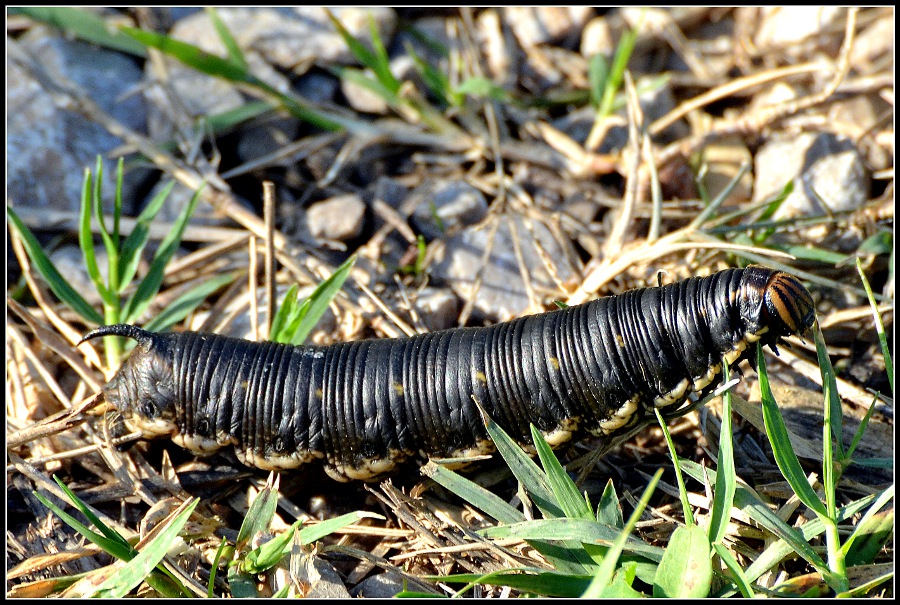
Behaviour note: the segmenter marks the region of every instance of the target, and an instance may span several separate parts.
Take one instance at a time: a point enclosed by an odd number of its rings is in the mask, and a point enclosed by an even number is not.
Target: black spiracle
[[[339,480],[379,478],[409,458],[464,458],[492,451],[479,407],[510,434],[526,441],[533,423],[554,447],[584,433],[605,437],[624,431],[653,413],[653,407],[678,406],[693,393],[705,393],[719,382],[723,358],[734,364],[749,355],[756,340],[773,347],[785,335],[804,332],[814,323],[814,303],[804,286],[789,274],[751,266],[603,298],[588,303],[482,328],[461,328],[397,339],[366,340],[319,347],[260,343],[203,333],[157,334],[126,325],[105,326],[86,335],[82,341],[105,335],[127,336],[139,344],[104,390],[104,397],[118,409],[128,425],[148,437],[166,435],[190,450],[206,454],[231,445],[243,463],[265,469],[287,470],[321,458],[329,475]]]

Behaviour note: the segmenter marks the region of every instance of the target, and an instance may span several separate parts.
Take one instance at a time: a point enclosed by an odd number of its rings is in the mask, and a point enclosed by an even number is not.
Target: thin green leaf
[[[58,299],[87,321],[99,325],[104,323],[103,317],[65,280],[42,250],[36,238],[12,208],[8,206],[7,211],[8,219],[20,238],[31,262],[46,281],[51,290]]]
[[[733,577],[728,578],[732,580],[745,598],[753,598],[755,595],[751,585],[739,564],[725,545],[721,543],[714,543],[713,548],[727,568],[732,573]]]
[[[467,586],[456,593],[462,595],[474,586],[486,584],[498,586],[507,586],[513,589],[537,595],[552,597],[562,597],[575,598],[581,595],[590,583],[591,575],[566,574],[552,571],[521,569],[505,569],[485,574],[456,574],[445,576],[431,576],[430,580],[448,583],[466,582]]]
[[[246,71],[249,69],[244,55],[237,42],[226,25],[219,16],[215,8],[211,7],[205,7],[205,10],[211,21],[228,55],[230,62]]]
[[[808,507],[820,515],[827,516],[827,512],[824,505],[810,485],[791,445],[789,435],[771,390],[765,365],[765,360],[761,346],[757,346],[757,360],[764,421],[768,438],[772,446],[774,455],[777,465],[799,499]]]
[[[103,168],[102,158],[99,154],[96,161],[95,178],[93,184],[93,190],[91,194],[91,208],[96,220],[98,224],[98,231],[102,239],[111,263],[118,254],[117,242],[114,241],[104,221],[102,196]],[[111,278],[110,283],[113,283]]]
[[[659,409],[654,407],[654,412],[661,428],[668,447],[675,471],[685,522],[689,526],[694,526],[695,524],[692,511],[680,466],[676,450],[666,423]]]
[[[443,103],[447,105],[457,106],[461,105],[463,99],[458,95],[453,94],[452,87],[449,78],[441,71],[426,61],[417,54],[412,44],[408,43],[405,46],[407,54],[412,58],[417,70],[431,93]]]
[[[524,515],[501,498],[477,484],[462,476],[430,460],[421,470],[423,475],[430,478],[473,506],[500,522],[508,524],[525,521]]]
[[[375,519],[384,521],[384,517],[378,514],[365,511],[354,511],[304,528],[299,532],[298,537],[302,544],[307,545],[311,544],[363,518]]]
[[[876,500],[869,508],[857,524],[853,531],[842,546],[842,549],[849,562],[849,553],[854,547],[854,542],[862,536],[866,536],[870,531],[871,518],[878,514],[881,509],[894,499],[895,489],[892,484],[878,495]]]
[[[703,529],[696,525],[677,527],[671,537],[657,571],[656,579],[653,589],[653,596],[657,598],[706,598],[709,594],[712,579],[711,548],[708,537]]]
[[[650,496],[655,489],[662,475],[662,469],[659,469],[653,476],[628,521],[625,528],[617,537],[603,561],[600,565],[590,585],[582,597],[595,598],[603,594],[611,585],[619,558],[629,539],[632,532],[646,507],[649,503]]]
[[[612,545],[625,533],[626,541],[621,544],[622,551],[643,557],[651,561],[660,562],[665,549],[647,544],[629,535],[624,529],[591,520],[560,517],[540,520],[532,520],[506,525],[485,528],[477,531],[485,537],[494,539],[514,537],[529,540],[548,540],[567,541],[572,540],[587,544]]]
[[[588,76],[591,104],[595,109],[598,109],[608,82],[610,67],[609,63],[603,55],[598,53],[590,57],[588,68]]]
[[[148,272],[134,293],[127,302],[122,314],[122,322],[127,323],[134,323],[146,309],[159,291],[163,281],[165,267],[178,249],[185,229],[199,199],[203,187],[202,185],[194,194],[175,222],[172,230],[165,237],[157,250]]]
[[[165,331],[185,318],[214,293],[225,285],[231,283],[238,276],[240,272],[230,272],[212,278],[193,288],[180,296],[144,325],[145,330],[157,332]]]
[[[565,517],[593,520],[594,516],[591,507],[586,503],[585,499],[558,460],[549,446],[535,426],[531,424],[530,429],[537,453],[544,468],[550,486],[557,501],[565,513]]]
[[[722,543],[726,533],[734,498],[737,480],[734,459],[732,420],[732,399],[730,389],[723,394],[722,401],[722,420],[720,430],[716,480],[708,535],[711,543],[715,545]],[[725,360],[723,368],[723,382],[727,383],[730,379],[729,363]]]
[[[99,547],[105,552],[121,560],[128,561],[134,556],[134,550],[130,545],[124,546],[117,540],[110,539],[103,535],[93,531],[76,519],[58,507],[37,491],[33,494],[40,502],[46,506],[64,522],[77,532]]]
[[[268,484],[257,495],[251,504],[240,528],[236,543],[238,549],[244,548],[251,538],[259,533],[268,531],[273,520],[279,496],[278,490]]]
[[[889,384],[892,394],[894,391],[894,375],[892,357],[888,343],[884,325],[875,300],[875,297],[870,284],[863,270],[860,259],[856,259],[856,263],[873,315],[874,322],[880,345],[884,359]]]
[[[471,77],[462,82],[453,90],[453,94],[459,96],[470,95],[479,98],[487,98],[503,102],[511,100],[508,92],[490,79],[477,77]]]
[[[256,77],[240,66],[204,51],[197,47],[157,33],[122,26],[122,31],[146,46],[156,48],[198,71],[233,82],[243,83],[272,98],[277,99],[282,106],[294,116],[315,126],[328,130],[340,130],[342,126],[339,120],[326,117],[310,109],[296,97],[283,93]]]
[[[259,574],[277,565],[284,557],[286,552],[290,552],[295,532],[303,522],[299,520],[292,524],[289,529],[253,550],[249,552],[243,560],[242,569],[246,572],[252,574]]]
[[[91,200],[92,182],[90,170],[86,170],[82,190],[82,195],[80,212],[79,243],[88,274],[105,304],[109,306],[118,305],[118,297],[105,286],[97,263],[94,247],[93,234],[91,228]]]
[[[620,528],[624,528],[624,521],[620,504],[615,487],[611,479],[609,479],[605,487],[597,508],[597,514],[596,518],[598,522],[614,527]]]
[[[498,451],[517,479],[521,482],[531,498],[546,517],[564,517],[565,513],[556,501],[546,475],[522,449],[490,418],[484,413],[485,426]]]
[[[130,561],[118,572],[100,585],[93,596],[104,598],[123,598],[149,576],[170,550],[182,529],[199,503],[199,499],[192,499],[185,503],[182,510],[168,520],[155,538],[136,556]]]
[[[308,309],[305,313],[299,326],[293,332],[287,342],[298,345],[303,343],[325,312],[333,299],[340,290],[351,272],[357,257],[353,255],[338,267],[333,274],[321,283],[308,298]]]
[[[636,43],[637,33],[635,29],[628,29],[623,32],[619,41],[613,61],[608,74],[597,114],[602,117],[609,116],[613,112],[615,98],[622,85],[624,74]]]
[[[39,7],[12,7],[8,9],[8,15],[25,15],[37,21],[59,28],[80,39],[103,47],[124,52],[140,57],[146,57],[146,51],[145,47],[109,26],[104,19],[86,10],[69,7]]]
[[[367,90],[373,93],[389,105],[394,106],[399,104],[400,100],[396,93],[392,91],[381,82],[372,78],[362,71],[357,69],[349,68],[331,68],[330,71],[338,77]]]
[[[133,229],[122,245],[120,255],[120,271],[119,282],[121,289],[129,286],[133,280],[141,260],[141,255],[149,239],[150,225],[167,199],[176,183],[172,181],[157,193],[136,219]]]

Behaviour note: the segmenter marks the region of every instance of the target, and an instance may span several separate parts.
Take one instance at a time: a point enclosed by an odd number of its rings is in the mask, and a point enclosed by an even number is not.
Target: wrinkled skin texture
[[[104,390],[107,400],[117,407],[128,425],[148,436],[170,435],[176,443],[202,454],[230,445],[244,463],[266,469],[286,470],[322,458],[327,472],[337,480],[372,480],[389,473],[407,459],[435,457],[469,457],[493,451],[484,426],[484,413],[520,441],[530,441],[530,424],[535,425],[553,447],[587,433],[606,438],[620,434],[653,415],[653,408],[677,409],[692,393],[707,393],[719,383],[723,358],[733,364],[751,356],[756,341],[774,347],[783,336],[806,331],[815,321],[812,297],[794,276],[760,267],[725,271],[656,288],[644,288],[557,311],[525,317],[486,328],[463,328],[399,339],[370,340],[316,347],[258,343],[201,333],[155,334],[130,326],[109,326],[88,334],[85,339],[114,333],[139,340],[137,348]]]

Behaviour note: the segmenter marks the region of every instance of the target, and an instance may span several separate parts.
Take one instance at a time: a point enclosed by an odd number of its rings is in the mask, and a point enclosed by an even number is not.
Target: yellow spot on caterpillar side
[[[475,378],[480,382],[485,383],[487,382],[486,377],[484,373],[478,370],[475,374]]]
[[[316,398],[321,399],[323,398],[323,391],[321,388],[317,388],[314,393],[314,394]]]
[[[560,367],[559,360],[555,357],[551,357],[550,356],[549,361],[554,370],[559,370],[559,365]]]
[[[621,334],[615,334],[615,339],[617,346],[621,347],[625,347],[625,341]]]
[[[403,385],[400,383],[396,382],[391,385],[398,396],[403,396],[405,391]]]

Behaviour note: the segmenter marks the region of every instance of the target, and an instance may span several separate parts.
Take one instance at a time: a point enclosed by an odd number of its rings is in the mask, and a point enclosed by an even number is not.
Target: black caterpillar
[[[265,469],[285,470],[324,457],[327,473],[339,481],[380,478],[410,457],[466,457],[493,451],[477,404],[511,435],[527,441],[530,423],[538,427],[553,447],[569,440],[575,434],[612,435],[652,415],[652,408],[681,404],[693,393],[706,393],[717,385],[723,357],[732,363],[749,357],[757,340],[773,348],[784,335],[805,332],[814,322],[814,303],[808,291],[790,274],[753,266],[657,287],[639,289],[572,307],[482,328],[459,328],[405,338],[365,340],[320,347],[260,343],[202,333],[155,334],[127,324],[102,327],[87,334],[81,341],[114,334],[135,339],[139,345],[102,392],[131,428],[141,431],[145,437],[168,435],[181,446],[205,454],[232,444],[243,463]]]

